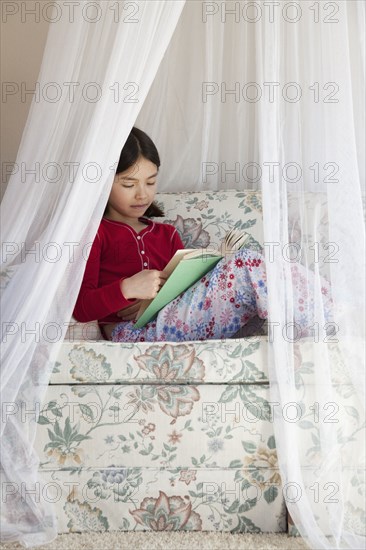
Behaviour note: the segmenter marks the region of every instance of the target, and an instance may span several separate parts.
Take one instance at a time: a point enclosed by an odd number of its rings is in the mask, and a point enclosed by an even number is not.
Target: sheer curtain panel
[[[2,263],[2,329],[1,396],[3,415],[1,426],[1,478],[3,494],[1,512],[3,541],[18,540],[27,548],[52,541],[57,536],[57,521],[37,473],[39,460],[33,449],[38,415],[53,366],[70,320],[85,268],[85,261],[105,208],[120,152],[136,119],[182,11],[184,1],[141,1],[130,3],[130,8],[124,9],[128,3],[96,0],[92,11],[82,11],[88,2],[79,2],[72,20],[64,2],[56,2],[48,36],[38,82],[41,90],[49,90],[48,94],[40,94],[39,101],[33,101],[16,160],[17,164],[26,167],[28,171],[25,182],[17,174],[11,178],[1,205]],[[61,93],[56,101],[48,101],[52,97],[51,85],[56,94]]]
[[[365,394],[364,332],[365,328],[365,232],[363,206],[365,192],[365,3],[355,1],[326,3],[302,1],[289,3],[251,2],[188,2],[137,121],[138,125],[155,136],[162,158],[160,185],[166,189],[260,189],[262,194],[265,253],[267,270],[269,345],[268,364],[277,452],[285,499],[295,525],[312,548],[363,548],[365,543]],[[312,297],[311,308],[303,310],[303,332],[293,322],[295,284],[301,284]],[[308,268],[306,281],[291,276],[298,262]],[[325,319],[323,304],[326,299],[333,299],[333,319]],[[332,297],[324,295],[323,276],[332,284]],[[302,357],[309,354],[313,361],[304,364]]]

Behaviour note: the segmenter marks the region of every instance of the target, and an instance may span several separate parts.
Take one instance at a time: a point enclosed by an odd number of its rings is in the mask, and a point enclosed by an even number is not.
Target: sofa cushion
[[[178,193],[161,193],[156,196],[156,202],[161,207],[165,214],[164,218],[156,218],[156,221],[164,221],[175,226],[179,232],[185,247],[190,248],[200,248],[217,249],[228,231],[234,227],[250,234],[250,238],[245,245],[257,251],[262,251],[263,234],[262,227],[262,217],[261,192],[247,191],[227,190],[229,191],[203,191],[195,193],[188,192]]]
[[[83,341],[66,341],[61,345],[49,384],[123,384],[132,382],[161,384],[172,383],[221,383],[238,382],[263,383],[268,382],[267,367],[268,337],[263,335],[243,338],[186,342],[156,342],[119,343],[104,341],[87,342]]]

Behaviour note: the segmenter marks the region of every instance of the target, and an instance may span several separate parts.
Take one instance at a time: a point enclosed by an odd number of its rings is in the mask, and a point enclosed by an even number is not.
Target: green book
[[[189,288],[202,277],[214,268],[217,263],[224,257],[225,253],[231,253],[242,248],[249,237],[249,235],[243,231],[231,230],[226,236],[222,243],[222,247],[225,252],[219,251],[212,251],[208,252],[204,249],[188,249],[178,250],[163,271],[169,276],[154,299],[142,301],[134,328],[141,328],[156,317],[159,311],[183,292]]]

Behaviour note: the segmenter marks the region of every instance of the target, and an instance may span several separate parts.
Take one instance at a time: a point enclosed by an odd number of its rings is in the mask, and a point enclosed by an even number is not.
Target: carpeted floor
[[[202,533],[194,532],[190,533],[178,532],[169,533],[163,532],[159,533],[143,532],[136,533],[126,532],[109,532],[107,533],[70,534],[59,535],[57,539],[49,544],[37,548],[41,550],[125,550],[129,549],[140,550],[244,550],[294,550],[309,549],[303,539],[290,537],[286,534],[265,534],[261,535],[247,534],[214,533],[208,532]],[[17,543],[0,544],[0,550],[20,550],[24,548]]]

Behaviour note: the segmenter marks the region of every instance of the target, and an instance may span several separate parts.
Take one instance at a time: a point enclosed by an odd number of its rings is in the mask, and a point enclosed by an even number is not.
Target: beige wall
[[[5,162],[15,162],[18,149],[32,99],[30,94],[22,98],[20,90],[22,85],[26,90],[33,89],[37,80],[40,67],[49,24],[47,20],[41,14],[39,18],[26,11],[43,2],[24,1],[1,2],[1,80],[2,84],[1,91],[1,124],[0,147],[1,169],[1,196],[3,196],[8,178],[5,174]],[[7,95],[4,88],[9,86],[19,86],[19,91],[13,95]],[[13,15],[9,14],[11,9],[19,11]]]

